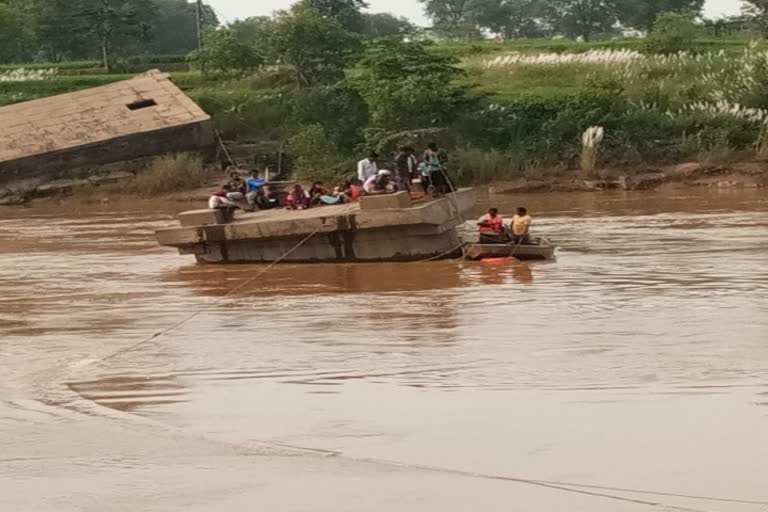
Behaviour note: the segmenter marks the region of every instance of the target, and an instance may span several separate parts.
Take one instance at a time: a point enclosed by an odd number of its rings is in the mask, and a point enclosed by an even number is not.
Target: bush
[[[210,29],[205,33],[204,42],[204,47],[191,53],[189,59],[197,68],[210,75],[216,74],[226,77],[242,77],[252,72],[264,63],[264,59],[255,48],[241,41],[234,29],[224,29]]]
[[[329,183],[342,181],[352,175],[354,170],[353,163],[342,156],[322,125],[318,124],[311,124],[302,128],[289,139],[288,148],[294,160],[294,170],[297,178],[311,180],[318,180]]]
[[[455,80],[463,75],[463,71],[457,66],[458,61],[452,58],[436,56],[429,53],[424,44],[417,42],[406,42],[396,38],[385,38],[370,43],[353,73],[351,82],[368,106],[372,122],[376,127],[392,131],[447,126],[472,104],[472,98],[468,93],[468,89]]]
[[[206,86],[189,91],[190,96],[208,113],[212,115],[217,128],[225,139],[245,141],[251,140],[276,141],[285,139],[288,127],[284,121],[290,116],[290,105],[286,104],[278,92],[269,90],[255,91],[240,88],[234,83],[226,86]]]
[[[106,187],[105,191],[137,195],[144,197],[158,196],[179,191],[192,190],[206,186],[214,175],[211,171],[207,170],[199,157],[188,154],[179,154],[159,157],[151,161],[146,168],[138,172],[135,177]]]
[[[496,149],[482,149],[471,147],[457,149],[451,154],[449,172],[456,185],[467,185],[482,184],[497,181],[509,180],[522,176],[526,163],[517,155]]]
[[[290,124],[297,127],[317,124],[323,127],[327,136],[336,148],[344,152],[352,151],[362,140],[363,132],[369,121],[368,107],[358,93],[344,82],[331,86],[319,86],[296,90],[288,95],[287,100],[292,105],[292,112]]]
[[[652,31],[647,38],[646,49],[649,53],[667,54],[673,54],[685,51],[690,51],[699,33],[700,29],[696,22],[697,14],[694,12],[668,12],[659,14]]]

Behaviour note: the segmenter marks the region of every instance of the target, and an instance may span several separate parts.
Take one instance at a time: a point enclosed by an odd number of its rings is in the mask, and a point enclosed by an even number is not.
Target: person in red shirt
[[[360,197],[362,190],[361,186],[357,182],[347,181],[344,186],[344,191],[347,196],[352,200],[350,201],[356,201]]]
[[[482,217],[478,223],[480,230],[481,243],[503,243],[507,242],[509,238],[506,226],[504,225],[504,221],[497,208],[491,208],[486,215]]]

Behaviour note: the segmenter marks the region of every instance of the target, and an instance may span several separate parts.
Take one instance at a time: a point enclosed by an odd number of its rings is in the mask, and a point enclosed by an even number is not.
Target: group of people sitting
[[[252,171],[247,179],[243,179],[239,170],[231,172],[229,181],[218,191],[212,195],[209,201],[209,208],[222,210],[225,222],[230,222],[234,217],[235,209],[250,211],[283,208],[298,210],[328,205],[344,204],[355,201],[362,195],[378,195],[404,191],[415,193],[415,183],[420,183],[425,193],[440,195],[450,192],[451,188],[446,173],[447,158],[445,152],[441,151],[435,143],[430,143],[421,160],[415,156],[416,151],[410,146],[401,147],[393,161],[379,167],[379,155],[374,152],[358,163],[357,180],[329,187],[317,181],[307,190],[300,184],[295,184],[287,191],[278,190],[256,171]]]
[[[246,211],[267,210],[276,208],[303,209],[318,206],[349,203],[356,200],[361,194],[362,189],[354,183],[350,182],[327,189],[322,182],[315,182],[309,190],[305,190],[303,186],[297,183],[287,192],[279,190],[273,186],[256,171],[251,172],[249,179],[243,179],[238,171],[232,171],[230,175],[230,180],[223,185],[221,189],[213,194],[209,200],[209,208],[224,210],[225,220],[230,222],[236,209],[241,209]]]
[[[505,244],[512,243],[518,245],[526,245],[531,243],[530,230],[532,219],[529,215],[525,207],[518,208],[509,225],[506,224],[503,218],[499,213],[497,208],[492,208],[479,220],[478,224],[480,232],[480,243],[487,244]]]
[[[240,209],[248,211],[273,209],[282,206],[283,202],[278,192],[270,186],[267,180],[259,175],[258,171],[252,171],[248,179],[244,179],[239,171],[232,171],[230,175],[230,180],[209,198],[209,209],[222,210],[225,222],[230,222],[234,217],[235,210]]]
[[[285,207],[294,210],[328,205],[345,204],[355,201],[361,196],[361,188],[356,184],[348,181],[341,185],[335,186],[331,189],[326,188],[323,183],[318,181],[314,183],[309,190],[305,190],[301,184],[295,184],[291,190],[285,197]]]

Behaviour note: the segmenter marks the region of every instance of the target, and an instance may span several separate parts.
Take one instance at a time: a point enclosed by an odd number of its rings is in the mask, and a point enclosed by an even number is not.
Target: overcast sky
[[[229,22],[235,19],[258,15],[269,15],[275,10],[283,9],[291,5],[296,0],[205,0],[217,10],[223,21]],[[389,12],[406,17],[423,26],[428,23],[423,14],[422,5],[418,0],[369,0],[372,12]],[[740,10],[740,0],[707,0],[706,12],[709,17],[716,17],[726,14],[737,14]]]

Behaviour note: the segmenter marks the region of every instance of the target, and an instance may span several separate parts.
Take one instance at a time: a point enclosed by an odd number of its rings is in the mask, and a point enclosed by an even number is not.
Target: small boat
[[[556,246],[549,240],[545,238],[538,238],[533,240],[533,243],[525,244],[469,244],[465,246],[465,258],[474,261],[490,258],[506,258],[513,257],[521,261],[540,260],[549,260],[554,258]]]

